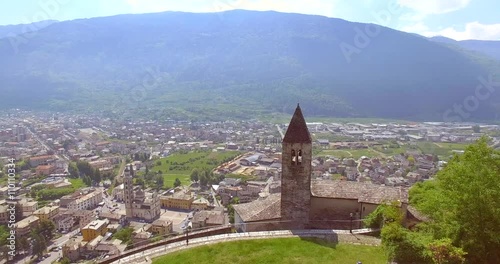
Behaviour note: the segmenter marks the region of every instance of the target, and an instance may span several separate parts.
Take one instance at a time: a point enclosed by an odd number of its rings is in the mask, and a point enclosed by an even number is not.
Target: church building
[[[349,229],[354,222],[353,228],[362,228],[362,223],[358,220],[364,218],[370,213],[375,210],[378,205],[396,202],[400,207],[405,216],[406,214],[408,199],[408,189],[401,187],[391,187],[367,183],[348,181],[311,180],[312,140],[300,107],[298,104],[282,141],[282,161],[281,194],[271,194],[258,200],[248,203],[234,205],[235,213],[235,225],[241,231],[252,231],[282,229]]]
[[[133,184],[134,170],[133,165],[129,165],[125,170],[124,181],[124,188],[123,193],[126,212],[126,216],[128,221],[136,219],[143,220],[147,222],[152,222],[160,217],[160,197],[155,191],[151,192],[146,192],[139,186],[134,187]]]

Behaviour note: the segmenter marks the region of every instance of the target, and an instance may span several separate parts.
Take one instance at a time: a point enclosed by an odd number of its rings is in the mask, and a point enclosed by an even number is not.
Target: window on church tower
[[[292,149],[291,154],[292,165],[296,165],[297,158],[296,155],[295,150]]]
[[[302,154],[301,150],[298,151],[297,159],[299,166],[302,162]]]

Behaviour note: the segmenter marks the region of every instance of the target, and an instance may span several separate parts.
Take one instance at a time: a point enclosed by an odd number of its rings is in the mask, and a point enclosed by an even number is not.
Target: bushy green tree
[[[199,170],[195,168],[196,169],[193,169],[191,174],[190,177],[191,181],[196,182],[199,180]]]
[[[176,178],[174,182],[174,187],[182,186],[181,185],[181,180],[180,182],[179,178]]]
[[[463,154],[454,156],[445,168],[437,174],[435,181],[430,181],[414,186],[410,191],[410,201],[418,209],[432,219],[429,223],[424,224],[420,229],[431,234],[434,239],[449,238],[453,247],[462,248],[466,253],[465,258],[468,263],[500,263],[500,152],[488,146],[488,139],[483,137],[478,142],[467,147]]]
[[[164,184],[164,177],[161,175],[156,175],[155,178],[155,184],[157,189],[159,189],[163,188]],[[174,184],[175,186],[175,181]],[[180,184],[180,181],[179,182]]]
[[[79,176],[79,171],[77,166],[74,162],[70,162],[68,166],[68,171],[69,173],[71,178],[78,178]]]

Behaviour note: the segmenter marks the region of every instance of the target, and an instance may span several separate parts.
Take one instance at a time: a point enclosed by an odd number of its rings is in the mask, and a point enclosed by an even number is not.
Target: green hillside
[[[444,111],[474,94],[474,90],[480,83],[479,78],[499,71],[499,61],[461,50],[418,36],[378,26],[378,34],[368,36],[362,31],[370,25],[326,17],[284,13],[235,10],[222,13],[194,13],[172,12],[105,17],[59,22],[39,30],[27,40],[14,45],[7,39],[0,39],[0,76],[1,108],[9,107],[64,111],[98,111],[114,118],[125,118],[132,115],[157,119],[203,119],[250,118],[278,113],[290,114],[298,101],[309,116],[368,117],[421,120],[442,120]],[[500,96],[494,92],[487,100],[483,100],[475,111],[471,111],[471,119],[493,119],[499,108]],[[365,43],[359,44],[360,34],[364,35]]]

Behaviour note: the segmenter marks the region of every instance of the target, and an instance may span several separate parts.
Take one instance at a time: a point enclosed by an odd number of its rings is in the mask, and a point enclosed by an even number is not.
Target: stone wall
[[[305,227],[309,219],[310,202],[311,194],[311,173],[312,143],[283,143],[282,160],[281,213],[282,220],[287,221],[291,221],[289,228],[292,229],[301,229]],[[297,155],[300,153],[300,157]]]

